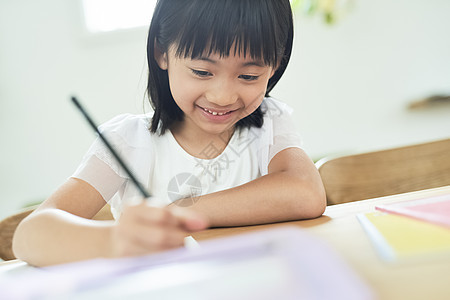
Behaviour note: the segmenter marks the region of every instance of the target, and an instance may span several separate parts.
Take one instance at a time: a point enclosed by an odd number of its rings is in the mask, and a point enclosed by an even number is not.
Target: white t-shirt
[[[291,116],[292,110],[287,105],[272,98],[265,98],[261,106],[264,113],[264,125],[260,128],[244,128],[236,131],[221,154],[212,143],[202,151],[203,156],[215,158],[209,159],[199,159],[187,153],[177,142],[169,130],[163,135],[151,133],[149,129],[152,114],[139,115],[125,114],[117,116],[99,127],[100,131],[104,134],[140,182],[152,195],[150,205],[167,205],[179,199],[187,199],[186,205],[200,196],[244,184],[268,173],[268,166],[271,159],[280,151],[292,147],[301,147],[301,140],[295,129]],[[72,177],[84,180],[95,188],[111,206],[114,217],[118,220],[124,204],[131,204],[141,201],[139,192],[98,137],[88,151]]]

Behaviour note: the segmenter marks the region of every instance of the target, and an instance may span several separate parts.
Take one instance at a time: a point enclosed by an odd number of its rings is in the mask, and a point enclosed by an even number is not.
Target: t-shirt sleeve
[[[91,155],[85,158],[72,176],[73,178],[77,178],[82,180],[88,183],[98,191],[106,202],[108,202],[124,183],[126,179],[120,176],[115,172],[114,172],[110,166],[100,159],[95,155]]]
[[[273,131],[273,144],[269,148],[269,163],[274,156],[278,153],[285,149],[293,147],[302,148],[302,140],[297,130],[294,122],[292,116],[292,109],[285,104],[274,100],[271,104],[277,107],[273,111],[272,121]]]
[[[139,116],[128,114],[122,114],[99,126],[99,129],[113,147],[131,170],[142,183],[146,184],[148,179],[148,173],[144,171],[149,163],[147,157],[150,145],[146,138],[149,134],[146,119]],[[107,202],[115,195],[128,179],[128,175],[122,169],[100,138],[97,138],[84,156],[79,166],[71,177],[77,178],[86,182],[96,189]]]
[[[258,154],[258,158],[261,172],[261,175],[266,175],[268,172],[268,166],[273,157],[278,153],[285,149],[293,147],[302,148],[302,140],[296,129],[296,127],[292,118],[292,109],[287,105],[272,98],[265,98],[261,107],[264,114],[264,124],[262,128],[258,129],[260,138],[260,142]]]

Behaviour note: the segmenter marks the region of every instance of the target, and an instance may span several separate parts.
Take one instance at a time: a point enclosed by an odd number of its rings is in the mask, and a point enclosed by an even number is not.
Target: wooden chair
[[[366,199],[431,188],[450,185],[450,139],[443,140],[386,150],[332,158],[326,158],[319,160],[316,164],[325,186],[327,197],[327,204],[330,205]]]
[[[12,248],[12,240],[15,230],[20,222],[33,211],[38,206],[34,206],[26,209],[20,212],[6,218],[0,222],[0,258],[4,260],[11,260],[16,258],[13,253]],[[110,207],[107,203],[92,219],[99,220],[112,220],[113,217],[110,211]]]

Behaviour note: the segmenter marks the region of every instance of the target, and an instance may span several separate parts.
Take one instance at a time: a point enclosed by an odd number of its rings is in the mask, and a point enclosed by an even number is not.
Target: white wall
[[[93,132],[68,100],[70,94],[77,94],[98,123],[102,122],[121,112],[142,112],[146,72],[145,47],[145,30],[97,38],[83,33],[78,1],[44,0],[0,0],[0,96],[1,142],[0,171],[0,218],[26,203],[44,199],[74,171],[94,137]]]
[[[335,152],[362,151],[431,140],[450,136],[450,105],[423,111],[410,111],[405,108],[410,101],[436,93],[450,93],[450,10],[450,1],[442,0],[421,1],[417,0],[376,1],[364,0],[355,0],[356,6],[353,12],[335,26],[330,27],[320,22],[302,17],[297,18],[295,53],[286,76],[276,90],[276,94],[296,108],[298,123],[310,153],[314,157]]]
[[[324,25],[319,19],[297,15],[294,54],[285,76],[272,94],[294,107],[297,124],[303,135],[308,153],[315,158],[328,154],[352,151],[363,151],[450,137],[450,106],[418,111],[409,111],[405,108],[409,101],[440,92],[450,93],[450,17],[450,2],[446,0],[407,0],[387,1],[355,0],[357,6],[346,18],[333,26]],[[73,172],[94,136],[81,117],[69,103],[68,98],[73,92],[79,96],[99,123],[121,112],[141,113],[146,81],[145,40],[146,29],[104,36],[89,36],[82,32],[78,0],[0,0],[0,218],[10,214],[26,203],[44,199]]]

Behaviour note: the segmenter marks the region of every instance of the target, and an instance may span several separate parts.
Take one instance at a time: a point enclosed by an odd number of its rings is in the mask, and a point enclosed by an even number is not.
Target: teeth
[[[205,108],[204,107],[204,111],[205,111],[215,116],[216,115],[217,115],[221,116],[226,114],[229,112],[224,112],[226,113],[212,111]]]

